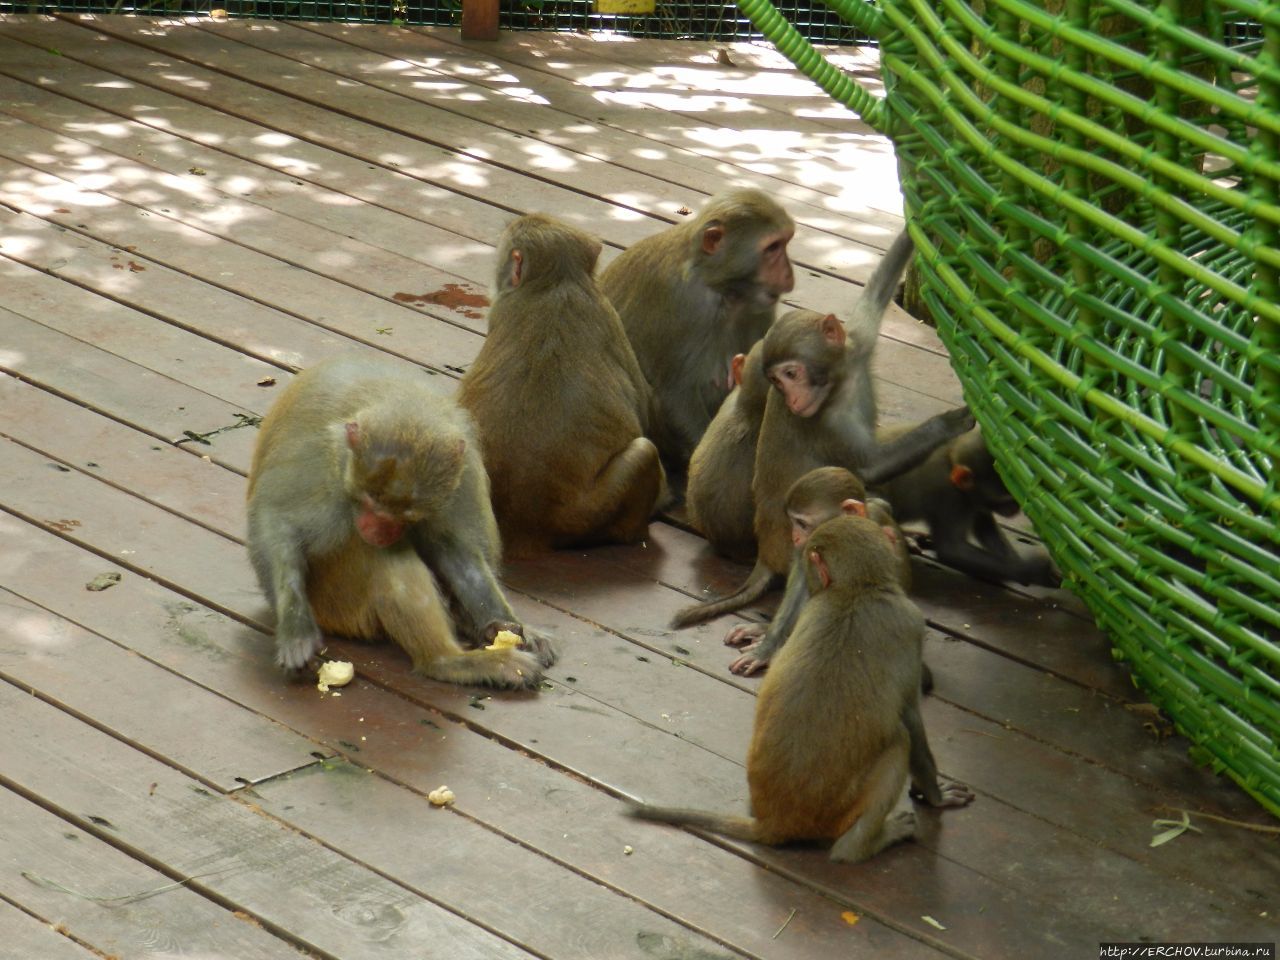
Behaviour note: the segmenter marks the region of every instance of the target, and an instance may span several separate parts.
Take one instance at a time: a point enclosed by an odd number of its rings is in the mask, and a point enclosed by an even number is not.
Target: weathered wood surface
[[[559,634],[566,652],[541,694],[486,694],[420,679],[394,649],[334,641],[360,677],[338,697],[281,679],[271,666],[270,621],[243,551],[244,485],[257,418],[296,370],[343,349],[385,350],[428,367],[447,394],[480,347],[494,240],[514,213],[548,209],[603,236],[607,259],[728,183],[756,184],[779,195],[798,220],[796,305],[846,312],[900,223],[891,148],[764,48],[735,44],[727,67],[709,45],[528,34],[468,45],[452,31],[304,24],[0,17],[0,686],[5,728],[0,919],[15,955],[640,958],[1085,957],[1104,939],[1236,940],[1273,938],[1280,859],[1275,839],[1206,820],[1174,842],[1151,848],[1152,820],[1177,807],[1261,821],[1250,800],[1191,763],[1180,738],[1166,738],[1078,602],[1062,592],[997,589],[920,560],[916,596],[931,625],[925,652],[938,680],[925,715],[942,770],[977,789],[973,807],[923,816],[924,835],[860,867],[833,866],[819,849],[759,849],[622,819],[622,796],[740,809],[755,682],[730,676],[722,622],[673,634],[668,618],[692,598],[734,587],[744,573],[677,526],[656,523],[645,546],[566,552],[507,568],[504,578],[520,615]],[[895,310],[876,356],[885,418],[921,418],[962,399],[935,334]],[[841,64],[875,86],[874,53],[841,50]],[[459,796],[452,810],[432,809],[424,795],[447,782]],[[116,587],[93,593],[84,586],[104,571],[122,574]]]

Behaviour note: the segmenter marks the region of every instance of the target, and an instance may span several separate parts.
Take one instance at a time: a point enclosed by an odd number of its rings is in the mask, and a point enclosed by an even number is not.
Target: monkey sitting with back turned
[[[259,581],[276,614],[277,663],[294,672],[312,663],[322,644],[322,631],[368,640],[390,637],[409,654],[417,671],[447,682],[533,688],[556,657],[550,641],[519,625],[492,572],[500,554],[499,537],[489,500],[489,487],[467,413],[427,388],[425,371],[381,355],[347,355],[326,360],[300,373],[276,401],[262,423],[250,471],[248,490],[248,547]],[[522,635],[520,647],[462,648],[455,629],[475,646],[491,642],[502,629]]]
[[[636,804],[628,812],[638,818],[698,827],[739,839],[774,845],[795,840],[832,840],[831,859],[857,863],[915,832],[915,813],[905,810],[894,814],[908,781],[927,804],[937,807],[966,805],[974,796],[962,783],[940,784],[920,713],[921,649],[925,618],[903,593],[897,577],[897,559],[881,527],[864,518],[844,516],[825,522],[811,536],[805,550],[809,597],[786,645],[781,648],[760,687],[747,763],[751,817]]]

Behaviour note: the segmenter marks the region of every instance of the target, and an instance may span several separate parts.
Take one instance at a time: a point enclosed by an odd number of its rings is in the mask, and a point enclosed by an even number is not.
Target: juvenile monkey
[[[601,246],[596,238],[546,215],[524,215],[509,225],[499,242],[496,293],[489,314],[489,334],[461,384],[458,401],[474,417],[491,486],[493,506],[508,556],[528,555],[554,547],[611,542],[636,542],[643,539],[665,482],[656,447],[643,434],[650,392],[616,313],[592,278]]]
[[[1056,586],[1061,578],[1047,554],[1041,550],[1024,556],[1005,536],[993,515],[1014,516],[1020,509],[996,470],[993,458],[979,428],[974,428],[935,450],[921,465],[878,485],[901,521],[925,520],[939,560],[970,575],[991,581]]]
[[[492,574],[501,549],[484,471],[466,412],[426,388],[424,371],[380,356],[350,355],[328,359],[298,375],[263,418],[248,483],[248,549],[261,585],[275,612],[277,663],[292,672],[309,665],[322,645],[322,631],[368,640],[390,638],[409,654],[418,672],[448,682],[514,687],[534,687],[555,657],[549,641],[520,626]],[[491,641],[500,629],[523,635],[521,648],[463,650],[454,629],[476,645]]]
[[[833,840],[831,859],[850,863],[866,860],[887,846],[915,834],[915,811],[894,812],[908,781],[925,802],[937,808],[971,803],[973,793],[960,783],[940,784],[920,713],[922,614],[905,596],[897,580],[895,557],[882,529],[865,518],[843,516],[826,522],[813,533],[805,549],[809,597],[788,643],[779,651],[759,690],[747,766],[751,816],[739,817],[686,809],[636,805],[628,812],[638,818],[701,828],[738,839],[773,845],[795,840]]]
[[[701,615],[682,610],[673,623],[683,627],[753,602],[780,584],[789,567],[793,548],[784,504],[787,491],[799,477],[820,466],[837,465],[850,469],[866,482],[879,481],[915,466],[939,445],[974,425],[972,416],[965,407],[945,412],[892,439],[878,440],[875,431],[877,412],[870,364],[883,316],[913,249],[908,233],[900,234],[875,270],[853,312],[848,335],[836,317],[805,310],[790,310],[771,326],[763,339],[761,361],[766,378],[778,389],[769,391],[757,442],[752,484],[758,560],[728,609],[714,603]]]
[[[782,504],[791,483],[811,469],[831,463],[849,468],[871,487],[918,465],[937,447],[973,426],[973,416],[964,407],[942,413],[888,440],[876,437],[878,415],[870,366],[883,316],[914,247],[904,230],[876,268],[854,310],[848,335],[834,316],[794,310],[772,327],[764,340],[762,360],[766,376],[778,389],[769,395],[759,437],[753,487],[759,560],[769,570],[780,574],[789,562],[790,546]]]
[[[730,366],[735,355],[748,351],[773,321],[777,299],[794,288],[794,273],[786,251],[796,226],[781,207],[758,189],[734,189],[713,197],[692,221],[675,225],[632,246],[605,268],[600,279],[601,288],[617,310],[643,372],[654,391],[649,431],[670,471],[682,474],[698,442],[733,384]]]
[[[735,356],[733,369],[737,387],[724,401],[695,450],[689,464],[686,504],[691,524],[706,537],[717,553],[747,563],[755,557],[754,508],[751,490],[757,438],[769,389],[760,365],[761,344],[758,340],[747,355]]]
[[[724,639],[726,645],[744,648],[740,656],[731,663],[730,672],[746,676],[762,672],[791,633],[800,611],[809,596],[805,571],[805,547],[813,530],[826,521],[842,514],[867,517],[881,527],[894,552],[896,574],[904,592],[909,589],[911,580],[910,563],[905,538],[887,503],[878,499],[866,499],[862,483],[850,471],[837,467],[824,467],[810,472],[793,485],[787,496],[786,509],[791,522],[793,555],[782,600],[770,624],[741,624],[731,629]],[[932,676],[924,666],[926,691],[932,687]]]

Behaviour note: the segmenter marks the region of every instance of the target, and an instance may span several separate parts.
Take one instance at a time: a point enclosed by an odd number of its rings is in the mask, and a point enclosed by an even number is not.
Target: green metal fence
[[[462,0],[378,0],[343,2],[320,0],[64,0],[52,3],[34,3],[0,0],[0,13],[44,13],[63,12],[168,15],[206,14],[217,8],[233,18],[396,23],[423,25],[458,25]],[[594,0],[502,0],[499,25],[504,29],[573,32],[584,30],[608,30],[634,36],[671,39],[732,40],[763,39],[763,35],[734,3],[658,1],[652,15],[624,15],[596,13]],[[777,8],[805,39],[835,45],[868,41],[865,35],[817,0],[779,0]]]
[[[887,97],[875,99],[832,68],[762,0],[743,0],[743,8],[780,48],[838,99],[894,139],[910,227],[920,252],[924,296],[1009,485],[1147,693],[1194,743],[1194,754],[1235,779],[1273,813],[1280,814],[1280,220],[1280,0],[881,0],[878,7],[838,0],[830,5],[880,42]]]

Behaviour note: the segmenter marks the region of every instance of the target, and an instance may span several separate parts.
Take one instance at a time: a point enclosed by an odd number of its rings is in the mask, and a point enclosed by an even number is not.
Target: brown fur
[[[832,859],[855,863],[914,833],[914,812],[893,813],[909,778],[928,803],[938,806],[962,805],[972,799],[971,791],[959,784],[940,785],[919,714],[920,652],[925,620],[897,583],[893,551],[879,526],[861,517],[840,517],[822,524],[806,546],[806,574],[810,593],[789,643],[780,651],[760,687],[746,768],[753,816],[747,818],[639,804],[629,811],[638,818],[695,826],[762,843],[777,844],[795,840],[833,840]]]
[[[723,403],[695,450],[689,464],[686,504],[691,524],[705,536],[716,552],[735,560],[749,562],[755,558],[754,507],[751,490],[757,438],[769,390],[760,363],[761,344],[757,343],[747,355],[742,367],[740,384]]]
[[[419,672],[441,680],[515,687],[534,686],[555,656],[549,641],[518,625],[491,572],[500,552],[498,533],[488,501],[488,486],[466,413],[428,388],[425,371],[374,354],[334,357],[303,372],[286,389],[263,420],[248,483],[249,551],[263,589],[276,614],[277,661],[287,670],[298,670],[312,662],[322,643],[321,630],[365,640],[391,639],[407,651]],[[525,634],[525,649],[464,650],[456,634],[479,646],[503,626]],[[377,546],[362,535],[361,524],[391,541]]]
[[[785,249],[794,232],[794,222],[778,204],[758,190],[733,189],[710,199],[696,217],[636,243],[607,266],[600,278],[601,289],[617,309],[642,371],[654,390],[650,434],[669,469],[683,473],[697,444],[731,388],[730,365],[733,357],[750,349],[772,322],[778,297],[794,288],[794,274]]]
[[[462,382],[458,401],[475,419],[492,488],[493,506],[509,556],[529,555],[552,547],[642,540],[665,483],[655,446],[643,435],[650,393],[616,313],[592,277],[600,248],[599,240],[545,215],[526,215],[509,225],[499,245],[497,290],[489,316],[489,334]]]

